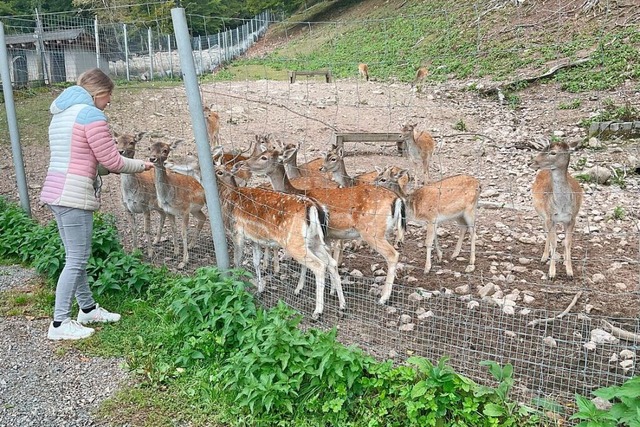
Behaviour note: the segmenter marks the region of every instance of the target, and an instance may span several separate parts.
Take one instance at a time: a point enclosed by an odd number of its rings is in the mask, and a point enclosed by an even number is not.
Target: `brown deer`
[[[285,173],[284,159],[278,150],[272,148],[259,153],[254,153],[246,163],[254,174],[267,176],[275,190],[293,194],[307,195],[327,208],[330,220],[327,240],[351,240],[361,238],[374,250],[383,256],[387,263],[387,274],[379,303],[384,305],[390,297],[395,277],[399,254],[392,244],[387,239],[394,229],[401,238],[406,227],[405,204],[402,198],[389,190],[371,185],[365,185],[343,188],[318,188],[302,189],[294,186]]]
[[[407,218],[426,224],[426,243],[427,252],[424,271],[426,275],[431,269],[431,260],[433,247],[435,246],[438,263],[442,258],[442,252],[439,246],[436,233],[438,224],[455,219],[463,228],[451,258],[455,259],[460,253],[466,231],[469,231],[471,247],[468,266],[464,271],[468,273],[475,271],[475,225],[477,213],[477,207],[481,186],[477,179],[468,175],[458,175],[446,178],[420,187],[410,194],[404,193],[399,184],[400,178],[406,174],[406,169],[395,172],[388,166],[376,179],[375,184],[392,190],[404,197],[407,205]]]
[[[226,225],[233,237],[234,249],[234,265],[240,267],[246,238],[253,242],[253,263],[257,278],[259,292],[264,291],[265,285],[261,272],[260,262],[262,255],[262,246],[275,248],[281,247],[293,258],[302,265],[305,273],[307,268],[312,270],[316,279],[316,303],[313,318],[317,319],[323,313],[324,301],[325,273],[328,268],[332,284],[331,293],[337,292],[340,310],[344,309],[346,304],[341,285],[337,262],[330,255],[325,244],[325,237],[327,226],[327,215],[325,210],[313,200],[304,196],[287,194],[260,188],[238,187],[231,172],[219,164],[216,168],[216,176],[220,184],[219,189]],[[303,275],[294,293],[299,293],[304,283]]]
[[[202,210],[205,205],[205,194],[202,185],[193,177],[175,172],[166,170],[165,163],[172,149],[182,142],[177,140],[173,145],[161,141],[153,143],[150,149],[150,161],[155,165],[155,185],[158,204],[168,215],[172,228],[174,239],[174,254],[179,256],[179,246],[177,246],[175,216],[182,218],[182,230],[183,258],[177,268],[184,268],[187,264],[189,259],[188,250],[195,246],[199,234],[204,224],[206,217]],[[190,213],[196,218],[197,222],[195,234],[189,244],[187,235]]]
[[[174,172],[176,172],[191,176],[198,180],[198,182],[202,182],[200,167],[198,157],[189,151],[184,162],[177,162],[169,158],[165,163],[166,168]],[[212,152],[212,161],[215,163],[221,161],[230,170],[236,163],[247,159],[247,157],[239,153],[224,153],[221,146],[216,146]],[[236,177],[238,184],[242,186],[246,186],[251,177],[251,171],[245,168],[239,171]]]
[[[219,120],[219,116],[218,112],[214,111],[211,107],[205,106],[203,110],[206,122],[207,129],[210,145],[215,146],[220,145],[219,131],[220,125]]]
[[[422,84],[423,80],[424,81],[428,74],[428,67],[424,66],[417,69],[414,79],[411,84],[412,88]]]
[[[572,279],[574,275],[572,267],[571,252],[573,232],[577,216],[580,209],[583,197],[583,191],[578,181],[568,174],[571,146],[563,142],[553,142],[545,147],[533,160],[531,166],[539,171],[532,185],[533,206],[543,221],[546,236],[546,240],[541,262],[550,261],[548,279],[555,279],[556,273],[557,227],[561,225],[565,228],[564,251],[564,263],[568,277]]]
[[[293,179],[310,176],[318,176],[328,178],[330,177],[326,174],[319,171],[324,162],[324,157],[319,157],[311,160],[300,165],[298,165],[297,156],[299,149],[299,143],[292,143],[282,144],[274,139],[271,135],[256,135],[256,147],[268,147],[277,149],[281,152],[286,151],[291,154],[287,159],[285,166],[287,176],[291,179]]]
[[[365,63],[361,63],[358,65],[358,69],[360,76],[366,79],[366,81],[369,81],[369,72],[368,65]]]
[[[321,167],[321,171],[331,173],[332,178],[342,187],[351,187],[355,185],[366,184],[373,184],[381,171],[382,170],[376,170],[360,174],[352,177],[347,173],[344,158],[344,149],[333,143],[331,148],[327,153],[325,157],[323,166]],[[403,191],[405,191],[410,180],[408,172],[399,178],[399,183]],[[400,168],[392,166],[392,171],[399,172]]]
[[[435,141],[431,134],[425,131],[423,131],[416,135],[416,131],[415,128],[418,124],[404,124],[401,128],[403,146],[402,151],[403,156],[410,158],[415,165],[420,164],[422,168],[424,176],[424,183],[429,182],[429,170],[432,157],[436,147]]]
[[[138,174],[120,174],[121,185],[122,201],[130,221],[133,239],[133,246],[138,247],[137,229],[136,224],[135,214],[143,214],[144,223],[143,227],[147,242],[147,253],[150,258],[154,253],[152,243],[157,244],[160,240],[166,216],[165,212],[158,205],[155,186],[155,171],[152,169]],[[145,133],[141,132],[136,134],[122,134],[114,133],[120,154],[129,158],[134,158],[137,144],[142,138]],[[159,213],[160,217],[160,223],[157,232],[153,241],[151,239],[151,211],[155,211]]]

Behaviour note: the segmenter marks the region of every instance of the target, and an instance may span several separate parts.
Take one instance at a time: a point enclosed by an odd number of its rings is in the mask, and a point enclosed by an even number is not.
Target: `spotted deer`
[[[174,254],[179,256],[179,247],[177,243],[175,216],[180,217],[182,221],[182,235],[183,257],[178,266],[180,269],[185,267],[189,260],[188,250],[195,246],[197,239],[206,219],[205,214],[201,211],[205,205],[205,194],[202,185],[193,177],[175,172],[166,170],[165,163],[172,149],[176,147],[181,141],[177,141],[172,145],[159,141],[152,144],[150,150],[149,159],[154,165],[156,194],[159,206],[164,210],[168,217],[172,228],[174,239]],[[194,216],[197,222],[196,231],[190,242],[188,240],[188,228],[190,215]]]
[[[565,229],[564,250],[564,263],[567,276],[572,279],[574,275],[572,267],[571,251],[574,227],[583,199],[583,191],[578,181],[568,174],[568,169],[572,147],[564,142],[553,142],[545,147],[533,160],[531,166],[538,171],[532,187],[533,206],[542,219],[546,236],[545,246],[541,260],[544,263],[550,259],[548,279],[555,279],[556,273],[557,228],[561,224]]]
[[[330,255],[325,244],[325,237],[327,226],[327,214],[323,207],[311,199],[302,195],[293,195],[261,188],[238,187],[231,172],[221,165],[216,165],[216,174],[219,184],[219,190],[226,226],[233,238],[234,250],[234,265],[240,267],[246,238],[253,242],[253,263],[257,278],[259,293],[265,289],[265,283],[261,273],[260,263],[262,255],[262,247],[283,248],[289,255],[303,266],[304,272],[308,268],[314,273],[316,280],[316,304],[313,317],[317,319],[322,314],[324,307],[324,291],[326,270],[328,269],[332,284],[331,293],[337,292],[340,310],[345,309],[346,303],[343,293],[337,263]],[[296,289],[296,295],[302,289],[303,281]]]
[[[436,182],[430,183],[418,188],[410,194],[405,194],[398,181],[407,173],[406,169],[394,172],[389,166],[374,180],[376,184],[394,191],[405,198],[407,206],[407,217],[412,220],[426,224],[426,236],[425,243],[427,250],[424,273],[429,273],[432,266],[432,250],[435,245],[438,262],[442,260],[442,252],[437,241],[437,228],[439,224],[448,221],[455,220],[463,227],[456,246],[451,258],[455,259],[460,254],[464,238],[467,230],[469,231],[471,246],[468,265],[464,271],[468,273],[475,271],[475,226],[477,215],[477,207],[481,186],[477,179],[468,175],[458,175],[446,178]]]
[[[387,302],[391,294],[399,257],[399,253],[388,240],[388,236],[394,231],[401,237],[406,227],[405,203],[403,199],[389,190],[371,185],[365,185],[343,188],[316,188],[302,189],[293,185],[286,174],[282,154],[277,150],[272,148],[260,153],[254,153],[246,163],[254,174],[267,176],[275,190],[292,194],[306,195],[326,207],[329,213],[329,229],[327,235],[327,240],[351,240],[361,238],[374,250],[383,256],[387,263],[387,274],[379,303],[383,304]],[[340,258],[335,254],[333,258]]]
[[[270,135],[256,135],[256,147],[268,147],[276,149],[282,152],[287,151],[290,155],[285,163],[285,169],[289,179],[293,179],[310,176],[319,176],[329,178],[327,174],[321,172],[320,169],[324,162],[324,157],[318,157],[302,164],[298,165],[297,155],[299,150],[299,143],[292,143],[282,144],[277,141]]]
[[[347,172],[344,157],[344,149],[332,143],[332,146],[325,156],[323,165],[320,171],[331,173],[332,178],[342,187],[351,187],[355,185],[366,184],[373,184],[381,171],[377,169],[376,170],[364,173],[351,177]],[[408,172],[399,178],[399,183],[403,191],[405,191],[410,181],[410,176]],[[392,171],[399,172],[400,168],[392,166]]]
[[[358,66],[358,70],[361,77],[365,79],[367,81],[369,81],[369,72],[368,65],[365,63],[360,63]]]
[[[219,116],[218,112],[214,111],[211,107],[205,106],[203,108],[207,129],[210,144],[213,146],[217,146],[220,145],[219,131],[220,125],[219,120]]]
[[[155,186],[155,171],[153,169],[137,174],[120,174],[122,201],[130,221],[134,247],[138,247],[138,240],[135,214],[143,214],[143,227],[146,238],[148,256],[152,257],[154,253],[152,243],[157,244],[160,240],[166,216],[165,212],[158,205]],[[115,133],[118,150],[121,155],[130,158],[134,158],[137,144],[142,138],[145,133],[141,132],[136,134],[121,134]],[[151,235],[151,211],[155,211],[159,213],[160,217],[160,223],[155,236],[152,242]]]
[[[423,131],[416,135],[416,131],[415,128],[418,124],[410,124],[406,123],[401,128],[403,148],[402,150],[403,156],[410,158],[415,165],[419,164],[422,168],[424,176],[424,183],[429,182],[429,170],[432,157],[436,147],[435,141],[431,134],[425,131]]]

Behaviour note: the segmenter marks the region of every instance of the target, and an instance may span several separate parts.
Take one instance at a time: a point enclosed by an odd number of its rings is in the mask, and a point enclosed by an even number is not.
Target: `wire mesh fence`
[[[540,85],[520,92],[517,109],[507,101],[481,95],[465,81],[421,82],[421,88],[389,78],[390,64],[402,57],[402,48],[389,42],[384,61],[368,64],[373,79],[366,81],[359,76],[356,56],[325,65],[340,76],[328,84],[322,76],[306,76],[291,83],[286,76],[286,69],[315,69],[314,64],[282,58],[281,80],[268,79],[266,70],[259,80],[200,82],[201,101],[219,113],[219,138],[225,152],[249,154],[256,135],[270,134],[277,140],[299,144],[299,164],[325,156],[337,134],[399,133],[403,122],[411,122],[433,134],[438,144],[431,167],[432,181],[462,173],[476,177],[482,185],[475,232],[477,236],[475,270],[467,271],[471,251],[466,240],[458,257],[450,259],[461,229],[451,222],[439,224],[437,237],[445,256],[434,260],[431,272],[423,273],[427,249],[424,225],[410,219],[404,244],[398,248],[399,262],[389,302],[378,304],[389,265],[376,248],[356,239],[347,241],[340,270],[347,308],[342,310],[327,278],[323,316],[312,321],[317,296],[312,272],[307,272],[304,289],[296,294],[301,268],[282,248],[278,253],[279,269],[265,265],[266,290],[256,296],[266,307],[282,300],[306,315],[305,327],[338,328],[341,342],[357,345],[381,359],[390,358],[400,363],[413,354],[435,359],[447,356],[458,371],[483,384],[492,381],[479,362],[487,360],[514,364],[517,397],[528,403],[537,397],[569,406],[576,393],[587,395],[596,388],[617,384],[637,374],[636,356],[640,326],[638,210],[637,191],[640,185],[628,157],[638,154],[635,141],[611,140],[605,149],[575,151],[570,162],[573,174],[588,167],[628,169],[623,186],[584,182],[585,198],[577,221],[573,251],[575,277],[570,281],[560,263],[558,278],[552,282],[545,277],[549,266],[540,261],[545,237],[542,222],[531,205],[531,186],[536,172],[528,166],[535,153],[528,141],[550,134],[560,138],[585,138],[585,130],[575,124],[610,100],[638,102],[638,93],[632,85],[624,84],[615,92],[592,91],[581,96],[581,108],[564,109],[577,95]],[[185,141],[172,152],[171,162],[184,165],[195,149],[184,87],[152,87],[143,82],[117,91],[108,117],[117,132],[147,132],[138,152],[142,158],[153,140]],[[351,177],[393,164],[417,177],[410,191],[422,184],[414,162],[399,155],[397,143],[364,141],[344,142],[344,164]],[[122,205],[119,176],[106,176],[102,193],[102,210],[115,214],[126,247],[132,250],[131,229]],[[216,265],[210,227],[206,223],[183,271],[188,275],[200,266]],[[166,226],[149,262],[177,269],[180,259]],[[325,22],[325,32],[316,29],[317,23],[299,23],[298,27],[332,48],[346,27],[346,22]],[[225,56],[213,47],[233,43],[214,38],[194,40],[195,60]],[[354,22],[361,32],[374,34],[370,26],[387,30],[379,36],[393,39],[395,20]],[[546,46],[550,61],[565,58],[561,44]],[[253,272],[252,249],[247,244],[240,266]],[[516,37],[522,51],[538,50],[523,34]],[[476,9],[475,21],[489,19],[491,5]],[[253,174],[249,186],[268,185],[268,179]],[[482,46],[489,34],[477,36],[478,61],[482,60]],[[405,22],[418,32],[420,16]],[[137,34],[142,52],[147,46],[144,32]],[[567,12],[559,8],[550,14],[559,21]],[[152,43],[161,52],[162,37]],[[441,43],[454,37],[444,32]],[[195,233],[193,219],[188,233]],[[46,170],[33,171],[43,177]],[[143,228],[138,220],[138,236]]]

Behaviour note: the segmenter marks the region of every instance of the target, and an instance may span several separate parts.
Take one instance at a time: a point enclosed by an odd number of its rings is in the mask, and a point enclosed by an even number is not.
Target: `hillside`
[[[386,80],[412,81],[416,68],[427,65],[430,71],[429,80],[439,82],[454,79],[483,79],[491,81],[506,81],[541,75],[556,65],[585,60],[580,66],[570,67],[552,76],[566,89],[573,92],[610,89],[630,81],[637,83],[640,78],[640,15],[632,0],[624,0],[605,3],[597,0],[571,0],[531,1],[495,0],[487,2],[379,0],[338,0],[329,2],[321,2],[279,24],[272,26],[265,38],[247,53],[248,63],[259,63],[275,69],[312,69],[330,67],[337,77],[355,76],[358,62],[367,62],[375,79]]]

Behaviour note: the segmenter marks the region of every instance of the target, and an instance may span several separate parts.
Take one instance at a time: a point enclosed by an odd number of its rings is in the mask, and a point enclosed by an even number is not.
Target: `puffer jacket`
[[[97,173],[99,164],[111,172],[120,173],[136,173],[144,170],[144,161],[126,158],[119,154],[112,134],[109,128],[105,114],[95,106],[91,96],[82,86],[73,86],[64,90],[51,104],[50,111],[53,116],[49,126],[50,160],[48,171],[39,200],[46,204],[77,208],[94,211],[99,208],[99,178]]]

